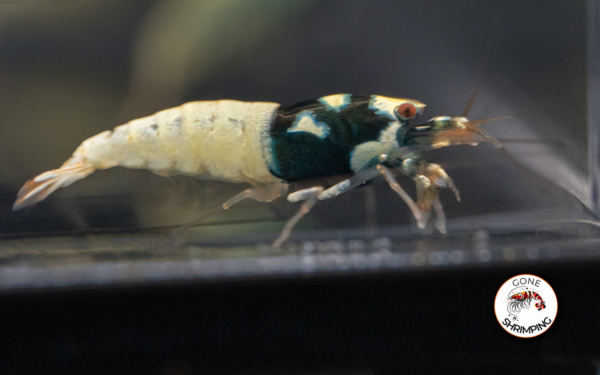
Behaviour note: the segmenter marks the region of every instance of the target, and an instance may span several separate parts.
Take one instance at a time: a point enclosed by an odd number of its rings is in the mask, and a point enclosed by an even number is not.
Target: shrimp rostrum
[[[275,103],[226,100],[191,102],[138,119],[91,137],[83,142],[60,168],[43,173],[25,183],[19,192],[13,209],[18,210],[42,200],[59,188],[68,186],[98,170],[117,166],[148,169],[162,176],[181,175],[239,183],[247,183],[252,186],[185,227],[193,225],[213,213],[225,209],[246,198],[268,203],[287,192],[289,182],[353,173],[352,177],[332,186],[316,186],[291,193],[286,198],[291,202],[304,201],[299,211],[286,225],[274,245],[279,246],[288,236],[295,223],[313,207],[318,200],[330,199],[379,177],[385,179],[407,204],[421,229],[430,218],[441,233],[445,231],[445,217],[439,198],[439,188],[450,188],[460,201],[459,192],[449,176],[439,165],[427,162],[421,155],[421,151],[462,144],[476,145],[481,142],[490,142],[500,148],[500,143],[478,125],[491,120],[468,121],[465,117],[437,117],[419,126],[410,123],[423,112],[425,105],[417,100],[392,98],[376,95],[366,96],[338,94],[283,107]],[[417,189],[416,203],[396,181],[397,174],[405,174],[415,181]]]

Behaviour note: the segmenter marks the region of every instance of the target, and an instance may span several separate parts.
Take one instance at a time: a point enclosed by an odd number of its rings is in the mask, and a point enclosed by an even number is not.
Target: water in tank
[[[200,276],[204,275],[307,271],[358,268],[433,266],[565,256],[561,243],[576,244],[597,236],[598,190],[598,10],[595,2],[547,1],[542,4],[530,2],[364,1],[257,0],[205,1],[107,1],[49,0],[0,3],[0,256],[4,261],[4,288]],[[340,111],[330,110],[328,125],[311,115],[319,98],[348,93],[356,96],[333,97],[331,103],[375,97],[408,98],[424,104],[422,115],[407,122],[392,120],[399,127],[427,127],[428,119],[440,116],[473,120],[508,117],[481,125],[503,148],[488,142],[433,147],[415,146],[427,165],[438,165],[453,181],[461,200],[440,181],[439,201],[445,216],[445,231],[433,221],[418,222],[406,201],[417,201],[416,181],[422,176],[437,184],[423,169],[405,172],[406,156],[385,164],[409,199],[398,194],[382,173],[376,173],[359,186],[331,199],[318,200],[279,248],[271,246],[303,204],[286,200],[288,194],[315,187],[329,188],[354,176],[350,169],[341,174],[322,173],[314,178],[288,178],[289,189],[276,196],[246,199],[183,231],[175,229],[208,213],[251,185],[219,176],[200,179],[180,174],[168,156],[179,152],[183,141],[171,137],[167,126],[195,129],[191,119],[162,119],[163,140],[139,146],[144,134],[138,134],[136,146],[123,152],[124,143],[105,144],[101,150],[107,159],[124,157],[132,168],[117,167],[101,170],[56,191],[41,202],[13,211],[20,187],[39,174],[59,168],[86,139],[115,127],[189,102],[227,100],[269,103],[273,114],[262,128],[254,126],[242,145],[233,141],[241,136],[233,121],[248,119],[247,106],[232,106],[220,115],[233,134],[212,135],[209,158],[222,171],[229,158],[258,164],[281,180],[266,159],[275,158],[282,163],[288,146],[299,148],[284,162],[296,169],[325,170],[340,160],[320,157],[331,151],[331,143],[282,144],[280,154],[255,156],[275,135],[270,130],[279,107],[297,114],[307,110],[304,124],[289,122],[286,129],[322,140],[349,124]],[[118,265],[126,260],[129,268],[98,271],[97,266]],[[188,148],[184,156],[193,161],[198,149]],[[46,175],[38,179],[36,189],[43,192]],[[163,167],[152,167],[146,159],[164,161]],[[395,127],[388,144],[402,137]],[[39,271],[47,267],[59,267],[52,275]]]

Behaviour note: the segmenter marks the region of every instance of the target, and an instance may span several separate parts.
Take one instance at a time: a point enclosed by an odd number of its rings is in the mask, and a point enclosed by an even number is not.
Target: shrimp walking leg
[[[449,176],[439,165],[426,162],[420,155],[415,154],[406,156],[400,165],[396,165],[399,169],[415,181],[417,190],[417,205],[422,217],[420,227],[431,217],[435,227],[442,233],[446,233],[445,216],[439,197],[439,189],[443,187],[450,188],[454,193],[458,201],[460,201],[460,193]],[[435,215],[431,216],[431,208],[433,208]]]
[[[350,190],[360,186],[381,175],[380,168],[388,169],[380,165],[376,166],[360,172],[352,177],[341,182],[325,190],[320,186],[310,188],[297,191],[288,195],[288,201],[293,202],[297,202],[302,200],[306,200],[297,213],[288,221],[281,234],[274,244],[278,248],[288,237],[296,223],[305,215],[306,215],[318,200],[325,200],[333,198]],[[398,186],[398,187],[404,194],[404,198],[409,200],[409,205],[416,206],[413,200]],[[388,172],[391,177],[391,172]]]
[[[346,192],[350,190],[358,187],[362,185],[375,178],[381,176],[377,168],[373,167],[363,171],[359,172],[352,177],[341,182],[325,190],[319,194],[319,200],[325,200],[333,198]]]
[[[287,200],[291,202],[296,202],[301,200],[305,200],[300,209],[286,224],[279,238],[274,242],[273,246],[278,247],[288,238],[293,228],[300,219],[310,211],[310,210],[319,199],[319,195],[323,192],[323,187],[318,186],[298,191],[289,195]]]
[[[425,216],[422,211],[414,201],[398,183],[395,178],[395,177],[388,168],[380,164],[376,167],[378,170],[384,177],[390,186],[405,202],[408,206],[412,212],[417,222],[418,228],[424,228],[427,220]]]
[[[374,178],[379,176],[379,171],[374,167],[358,173],[352,177],[341,182],[325,190],[320,186],[305,189],[289,194],[287,199],[291,202],[297,202],[302,200],[306,200],[302,207],[286,225],[281,235],[274,245],[278,247],[287,239],[294,225],[298,222],[300,218],[307,214],[317,201],[330,199],[362,185]]]
[[[313,187],[295,192],[288,195],[288,201],[293,202],[307,200],[296,214],[286,225],[281,235],[275,243],[274,246],[278,247],[287,239],[293,227],[298,221],[302,217],[307,214],[318,200],[324,200],[333,198],[350,190],[360,186],[377,177],[383,176],[390,185],[391,188],[398,193],[407,204],[415,217],[420,228],[424,228],[426,222],[429,217],[428,213],[422,211],[419,207],[402,188],[397,182],[392,172],[380,163],[373,167],[360,172],[352,177],[341,182],[325,190],[321,187]],[[433,201],[432,204],[437,214],[436,219],[441,218],[441,227],[435,222],[437,228],[444,228],[444,215],[438,200],[436,205]],[[388,161],[387,155],[381,155],[380,158],[381,163]]]
[[[270,202],[280,196],[287,191],[287,184],[283,183],[275,183],[271,184],[257,185],[252,188],[247,189],[231,198],[222,204],[205,213],[196,219],[175,229],[174,233],[179,234],[192,227],[198,225],[208,218],[222,211],[226,210],[245,199],[249,198],[261,202]]]

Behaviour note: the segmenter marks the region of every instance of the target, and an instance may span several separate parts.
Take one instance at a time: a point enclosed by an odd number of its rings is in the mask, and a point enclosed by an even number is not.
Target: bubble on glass
[[[440,251],[438,254],[438,260],[439,264],[443,265],[447,265],[448,264],[450,260],[450,256],[449,252],[445,251]]]
[[[303,256],[301,262],[301,269],[306,272],[310,272],[315,270],[317,268],[317,264],[316,261],[313,256]]]
[[[479,260],[486,261],[479,256],[483,254],[480,253],[485,250],[489,251],[489,233],[485,230],[477,230],[473,235],[473,247],[474,251],[478,253]],[[483,255],[484,259],[486,257],[485,252],[484,251]],[[491,258],[491,253],[490,256]]]
[[[383,248],[390,248],[392,244],[391,240],[389,238],[385,237],[381,237],[381,238],[374,239],[372,242],[372,246],[374,249]]]
[[[326,251],[329,251],[337,253],[342,253],[344,250],[344,242],[332,240],[330,241],[325,242],[324,246]]]
[[[478,251],[478,256],[479,260],[483,262],[487,262],[491,260],[491,252],[487,249],[482,249]]]
[[[286,257],[281,259],[281,270],[284,272],[288,273],[293,272],[297,269],[299,268],[299,261],[297,257]]]
[[[395,267],[399,267],[404,266],[407,264],[407,259],[405,255],[403,254],[393,254],[391,258],[390,264]]]
[[[426,261],[426,255],[420,252],[416,252],[412,254],[411,259],[412,264],[416,266],[420,266],[424,265]]]
[[[337,269],[343,261],[343,257],[339,255],[328,255],[323,258],[323,266],[328,269]]]
[[[258,271],[263,272],[268,272],[275,268],[274,259],[268,258],[258,259]]]
[[[243,266],[240,261],[234,260],[229,260],[224,262],[223,267],[223,272],[228,275],[233,276],[231,275],[236,275],[242,272]]]
[[[537,259],[539,255],[539,251],[537,247],[530,247],[526,250],[526,254],[527,258],[532,260]]]
[[[384,266],[388,266],[390,263],[393,254],[390,250],[386,248],[383,248],[377,251],[381,255],[382,259],[382,265]]]
[[[465,257],[464,256],[464,252],[460,250],[453,250],[450,254],[450,261],[455,264],[458,264],[463,262]]]
[[[313,241],[315,251],[319,253],[325,253],[326,251],[326,247],[324,243],[320,241]]]
[[[350,257],[352,263],[355,268],[360,269],[366,268],[369,264],[366,255],[358,253],[359,254],[351,254]]]
[[[361,240],[350,240],[347,245],[348,250],[351,252],[356,252],[363,251],[367,248],[365,241]]]
[[[192,272],[193,273],[197,274],[198,273],[202,270],[203,266],[203,261],[196,259],[194,259],[188,262],[190,268]]]
[[[352,264],[350,258],[346,256],[338,256],[338,269],[342,270],[346,270],[352,267]]]
[[[507,261],[514,261],[516,258],[516,250],[511,247],[505,247],[502,252],[503,254],[503,258]]]
[[[428,257],[430,265],[438,265],[439,263],[438,256],[438,252],[434,251],[430,253]]]
[[[371,268],[377,268],[381,266],[383,262],[383,258],[381,254],[379,253],[373,253],[368,256],[368,261],[370,269]]]
[[[302,248],[305,253],[312,253],[315,249],[315,245],[310,241],[304,241],[302,244]]]

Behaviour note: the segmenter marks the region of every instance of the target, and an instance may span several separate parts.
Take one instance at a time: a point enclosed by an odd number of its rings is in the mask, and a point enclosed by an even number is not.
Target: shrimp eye
[[[414,105],[410,103],[405,103],[395,108],[395,110],[398,117],[403,120],[407,120],[415,118],[417,114],[417,111]]]

